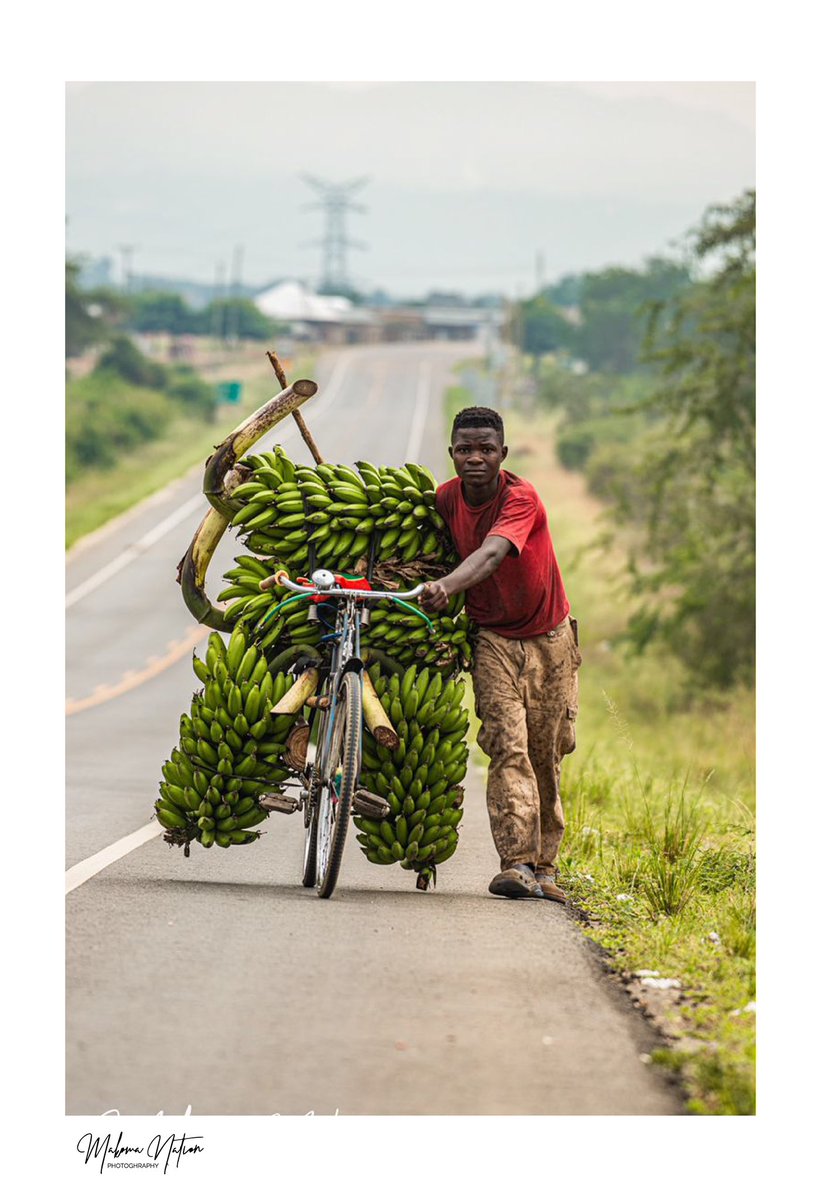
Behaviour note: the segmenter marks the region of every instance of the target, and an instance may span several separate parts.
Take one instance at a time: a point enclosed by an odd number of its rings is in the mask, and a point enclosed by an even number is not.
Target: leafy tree
[[[563,307],[570,307],[577,306],[581,300],[582,276],[567,273],[555,283],[544,288],[541,294],[554,304]]]
[[[648,259],[643,271],[617,267],[584,275],[580,287],[580,324],[576,332],[576,347],[579,354],[593,370],[621,373],[628,373],[637,369],[641,359],[650,307],[672,299],[690,283],[689,270],[683,264],[660,258]]]
[[[188,305],[180,294],[158,291],[135,293],[129,298],[130,310],[127,327],[140,332],[163,332],[177,335],[198,332],[202,325],[202,317]]]
[[[573,336],[573,328],[558,308],[542,293],[520,304],[519,323],[521,334],[521,349],[527,354],[540,355],[552,352],[569,346]]]
[[[105,336],[106,332],[103,322],[89,311],[90,305],[89,299],[81,291],[78,284],[78,277],[81,269],[79,262],[67,260],[65,266],[65,295],[66,299],[65,348],[66,358],[81,354],[84,350],[98,342]]]
[[[752,680],[754,670],[755,450],[755,195],[749,190],[730,205],[710,208],[688,242],[698,280],[671,300],[653,305],[644,358],[658,373],[650,397],[638,407],[656,422],[633,448],[611,485],[617,516],[643,521],[644,543],[632,568],[634,590],[646,598],[632,620],[631,638],[640,650],[655,635],[666,640],[703,682],[724,686]]]
[[[116,335],[99,359],[98,370],[115,373],[122,379],[135,385],[158,389],[163,387],[167,379],[166,369],[159,363],[153,361],[144,356],[132,340],[124,335]]]
[[[213,300],[200,315],[200,327],[199,331],[206,334],[216,330],[219,337],[225,337],[233,333],[241,339],[264,340],[271,338],[278,329],[277,323],[261,312],[250,299],[231,298],[224,300]]]

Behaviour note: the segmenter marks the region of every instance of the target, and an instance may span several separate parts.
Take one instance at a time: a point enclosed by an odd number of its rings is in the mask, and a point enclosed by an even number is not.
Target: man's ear
[[[449,457],[453,459],[453,452],[452,447],[453,446],[449,445],[448,450]]]
[[[506,459],[508,452],[508,448],[505,444],[502,448],[501,457],[501,462]]]

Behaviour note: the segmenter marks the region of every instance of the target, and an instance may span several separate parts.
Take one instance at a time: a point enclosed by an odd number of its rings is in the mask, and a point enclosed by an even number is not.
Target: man
[[[502,418],[490,408],[464,408],[454,420],[449,451],[457,475],[437,489],[436,504],[462,561],[448,576],[427,584],[420,601],[429,611],[442,611],[453,593],[465,591],[467,611],[479,627],[472,671],[476,709],[481,725],[477,740],[489,757],[487,800],[491,829],[502,868],[488,886],[492,894],[512,898],[544,898],[564,903],[566,898],[556,881],[556,858],[565,827],[559,785],[561,758],[574,749],[577,708],[577,674],[581,656],[542,501],[531,484],[500,467],[507,456]]]

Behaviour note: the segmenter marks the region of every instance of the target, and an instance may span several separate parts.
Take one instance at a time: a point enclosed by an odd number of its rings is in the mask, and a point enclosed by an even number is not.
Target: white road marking
[[[420,365],[415,406],[405,457],[405,461],[415,463],[419,455],[426,423],[431,392],[431,364],[424,360]]]
[[[197,495],[179,507],[161,522],[150,530],[132,546],[127,549],[85,581],[67,594],[65,604],[67,609],[75,604],[118,573],[185,519],[197,508],[201,508],[207,503],[202,495]]]
[[[199,507],[208,506],[203,494],[198,494],[180,506],[161,522],[150,530],[132,546],[127,549],[85,581],[67,594],[65,604],[67,609],[89,594],[122,570],[184,520]],[[348,359],[340,358],[324,391],[323,402],[311,410],[312,418],[321,417],[334,401],[342,379],[348,367]],[[300,435],[296,424],[282,440],[286,442]]]
[[[68,869],[65,876],[65,893],[67,894],[110,865],[130,852],[164,832],[163,828],[158,821],[153,821]]]

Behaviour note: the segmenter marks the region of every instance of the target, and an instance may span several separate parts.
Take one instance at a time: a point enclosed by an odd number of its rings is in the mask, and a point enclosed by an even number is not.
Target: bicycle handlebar
[[[310,595],[318,594],[323,596],[344,598],[359,597],[374,599],[405,600],[419,596],[424,589],[424,583],[409,591],[405,592],[381,592],[373,590],[327,587],[320,584],[302,585],[293,582],[284,571],[280,571],[262,581],[260,586],[262,590],[268,590],[264,584],[282,586],[297,594]]]

